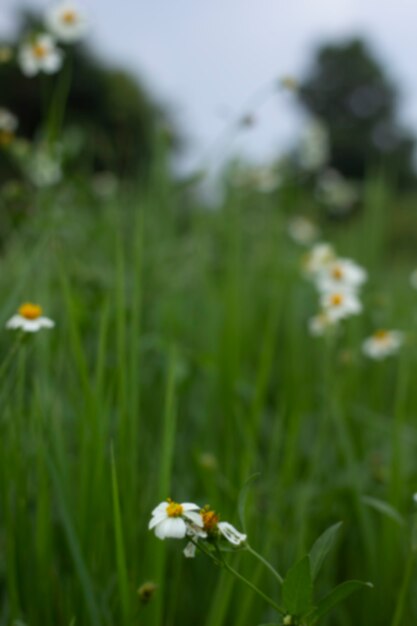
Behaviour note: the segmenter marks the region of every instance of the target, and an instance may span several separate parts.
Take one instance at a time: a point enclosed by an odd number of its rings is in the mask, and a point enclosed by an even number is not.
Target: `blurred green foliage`
[[[326,44],[319,48],[300,90],[300,99],[305,107],[325,122],[330,133],[331,151],[331,165],[348,177],[355,178],[364,178],[370,168],[381,167],[395,177],[400,183],[410,183],[415,181],[412,163],[412,155],[414,147],[414,139],[410,133],[400,126],[398,119],[398,93],[385,68],[377,59],[370,48],[363,40],[356,38],[340,43]]]

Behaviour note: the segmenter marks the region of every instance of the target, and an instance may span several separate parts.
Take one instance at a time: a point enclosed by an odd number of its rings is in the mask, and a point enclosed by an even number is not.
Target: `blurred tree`
[[[66,66],[59,74],[48,77],[41,75],[31,78],[24,77],[15,63],[0,64],[1,105],[11,110],[19,119],[18,136],[31,140],[39,134],[48,112],[48,105],[62,87],[62,72],[65,72],[70,81],[65,118],[65,128],[78,131],[78,140],[82,145],[76,160],[76,169],[86,167],[88,171],[109,171],[121,177],[137,177],[146,172],[153,157],[156,144],[155,138],[161,130],[171,127],[166,112],[156,105],[137,80],[124,70],[109,68],[99,61],[87,47],[78,44],[70,47],[65,47]],[[22,37],[35,30],[39,30],[39,21],[32,14],[24,13],[21,17],[21,24],[16,40],[20,41]],[[0,166],[4,177],[6,162],[5,158]]]
[[[306,78],[301,84],[299,93],[302,104],[314,115],[322,119],[328,128],[331,148],[330,164],[348,177],[363,178],[371,166],[383,166],[403,183],[414,181],[414,175],[412,163],[414,138],[398,124],[397,116],[398,94],[384,68],[375,58],[365,42],[356,38],[343,43],[322,46],[317,52],[315,58]]]

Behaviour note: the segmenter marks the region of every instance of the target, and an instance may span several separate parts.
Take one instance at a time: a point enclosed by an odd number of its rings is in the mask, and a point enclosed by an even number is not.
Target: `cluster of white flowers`
[[[65,53],[58,47],[57,43],[70,44],[79,41],[86,33],[88,26],[86,15],[78,6],[71,1],[65,1],[51,8],[46,14],[44,22],[47,30],[33,36],[21,45],[18,55],[18,60],[22,73],[29,77],[35,76],[39,73],[53,74],[59,71],[62,66]]]
[[[310,319],[309,325],[310,331],[313,335],[322,335],[330,328],[344,319],[361,312],[362,307],[359,297],[360,288],[367,278],[367,272],[352,260],[337,257],[332,246],[326,243],[319,243],[313,247],[307,256],[305,263],[305,272],[313,281],[318,291],[321,310],[317,315]]]
[[[6,328],[11,329],[19,329],[25,332],[33,333],[38,331],[43,328],[50,328],[54,327],[54,322],[50,318],[43,316],[43,311],[41,306],[28,302],[20,306],[16,314],[11,317],[6,324]]]
[[[227,540],[232,546],[239,547],[244,543],[247,537],[228,522],[220,521],[218,514],[207,506],[203,508],[193,503],[177,503],[170,499],[160,503],[152,512],[148,528],[154,531],[156,536],[162,540],[167,538],[182,539],[188,536],[189,540],[184,550],[184,555],[188,558],[194,558],[198,542],[203,541],[212,544],[223,539]]]
[[[361,313],[362,305],[360,298],[360,290],[368,277],[366,270],[350,259],[338,257],[333,247],[327,243],[319,243],[313,247],[305,258],[304,269],[307,276],[312,279],[319,293],[320,312],[309,320],[309,329],[311,334],[315,336],[321,336],[331,329],[337,327],[340,321],[354,315]],[[403,333],[397,330],[378,329],[362,343],[362,352],[367,356],[376,360],[381,360],[397,352],[403,342]]]

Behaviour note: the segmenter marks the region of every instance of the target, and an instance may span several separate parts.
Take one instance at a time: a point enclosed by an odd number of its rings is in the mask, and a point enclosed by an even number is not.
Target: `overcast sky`
[[[284,75],[302,75],[317,44],[323,40],[336,39],[352,34],[364,34],[399,86],[403,97],[403,120],[417,130],[417,88],[416,53],[417,0],[255,0],[85,0],[81,3],[88,11],[91,22],[91,41],[100,54],[114,63],[126,66],[142,77],[158,99],[171,107],[177,122],[188,137],[190,162],[197,162],[222,131],[227,116],[242,110],[242,104],[261,86]],[[300,128],[300,120],[288,97],[277,96],[258,112],[257,124],[231,145],[230,150],[241,150],[258,161],[265,160],[290,142]],[[13,18],[17,8],[24,6],[45,8],[55,0],[0,0],[0,35],[6,35],[13,26]]]

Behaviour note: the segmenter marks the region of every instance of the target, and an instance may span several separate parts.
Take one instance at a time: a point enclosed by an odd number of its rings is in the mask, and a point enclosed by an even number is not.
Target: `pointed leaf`
[[[358,590],[366,587],[371,588],[373,587],[372,583],[353,580],[342,583],[334,588],[329,594],[322,599],[309,617],[308,622],[311,626],[324,616],[333,608],[353,593]]]
[[[366,504],[381,513],[388,517],[394,521],[399,525],[404,526],[405,522],[403,517],[401,515],[396,509],[386,502],[373,497],[367,496],[362,496],[361,500]]]
[[[310,552],[311,566],[312,579],[315,580],[327,555],[334,544],[336,536],[343,522],[338,522],[327,529],[315,542]]]
[[[292,615],[299,616],[303,614],[310,609],[312,601],[312,594],[313,590],[310,560],[309,556],[306,556],[296,563],[288,572],[283,583],[282,593],[283,603],[287,612]]]
[[[260,473],[256,473],[251,475],[244,484],[240,491],[238,499],[238,510],[239,518],[243,533],[247,533],[246,526],[246,507],[249,491],[255,479],[257,479],[260,475]]]

